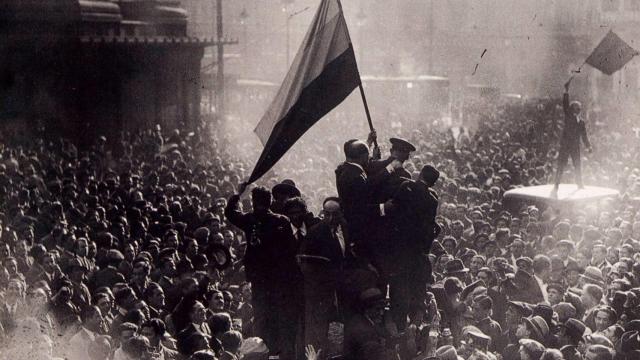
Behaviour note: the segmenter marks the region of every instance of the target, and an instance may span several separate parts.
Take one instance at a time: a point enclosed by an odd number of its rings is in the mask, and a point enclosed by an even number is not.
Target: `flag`
[[[608,75],[610,75],[622,68],[627,63],[636,55],[638,55],[637,51],[631,47],[612,31],[609,31],[603,39],[593,51],[586,61],[590,65]]]
[[[254,131],[263,143],[264,148],[248,182],[254,182],[267,172],[311,126],[343,101],[360,83],[360,79],[353,49],[345,20],[339,0],[322,0],[311,25],[276,96],[263,116]]]

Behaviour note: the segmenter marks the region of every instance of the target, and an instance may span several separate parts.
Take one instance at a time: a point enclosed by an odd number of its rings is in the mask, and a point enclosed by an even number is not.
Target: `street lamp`
[[[290,64],[290,22],[292,18],[304,12],[310,8],[306,6],[304,9],[294,12],[290,14],[287,13],[287,6],[294,3],[295,0],[283,0],[284,5],[282,9],[286,16],[286,63],[288,68]]]
[[[243,49],[243,53],[245,70],[248,68],[247,63],[248,56],[247,49],[248,40],[247,33],[247,20],[249,16],[245,6],[243,8],[240,14],[239,13],[240,22],[243,27],[243,42],[244,40]]]

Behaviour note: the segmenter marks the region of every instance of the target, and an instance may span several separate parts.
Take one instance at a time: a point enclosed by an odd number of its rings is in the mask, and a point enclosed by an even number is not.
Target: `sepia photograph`
[[[640,360],[640,59],[640,0],[0,0],[0,360]]]

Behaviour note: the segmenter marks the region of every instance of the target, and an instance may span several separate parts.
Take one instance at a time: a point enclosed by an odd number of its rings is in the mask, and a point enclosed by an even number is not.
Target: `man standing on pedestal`
[[[581,105],[578,101],[569,102],[569,88],[572,78],[564,85],[565,91],[563,96],[564,122],[564,126],[560,142],[560,148],[558,158],[558,165],[553,192],[557,194],[563,171],[567,164],[569,156],[571,157],[576,177],[576,183],[579,188],[584,188],[581,171],[580,144],[581,138],[588,152],[592,152],[592,148],[587,135],[586,128],[584,120],[580,117]]]

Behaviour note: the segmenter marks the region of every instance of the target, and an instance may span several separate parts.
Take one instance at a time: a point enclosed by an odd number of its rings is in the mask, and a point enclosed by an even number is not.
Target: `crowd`
[[[637,140],[622,125],[588,126],[594,154],[584,154],[583,177],[586,186],[600,184],[619,189],[621,197],[579,207],[558,209],[527,204],[508,206],[501,200],[505,190],[552,182],[563,115],[559,99],[544,99],[505,104],[473,103],[465,110],[478,115],[478,131],[459,135],[424,123],[394,133],[407,140],[394,143],[389,156],[382,138],[382,160],[361,163],[365,181],[379,184],[375,206],[354,206],[340,179],[345,166],[356,167],[355,148],[322,145],[335,139],[304,139],[301,145],[317,153],[290,153],[267,179],[244,190],[250,168],[222,135],[213,133],[152,130],[124,135],[114,143],[100,137],[91,148],[79,149],[66,139],[4,137],[0,147],[0,359],[269,359],[431,359],[640,359],[640,175]],[[367,248],[367,242],[397,242],[395,235],[422,234],[424,243],[398,250],[398,246]],[[395,189],[424,194],[426,217],[410,222],[413,197],[399,196]],[[429,224],[414,228],[422,220]]]

